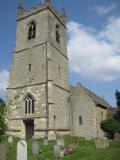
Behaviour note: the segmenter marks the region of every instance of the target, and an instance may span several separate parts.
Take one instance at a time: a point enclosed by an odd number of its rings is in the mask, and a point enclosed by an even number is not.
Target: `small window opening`
[[[27,114],[27,101],[25,101],[25,114]]]
[[[59,34],[60,30],[60,27],[57,23],[56,28],[56,40],[59,44],[60,42],[60,32]]]
[[[79,116],[79,125],[82,125],[83,121],[82,123],[82,116]]]
[[[34,100],[32,100],[32,113],[34,113]]]
[[[60,32],[56,31],[56,40],[59,44],[60,42],[60,38],[59,33]]]
[[[31,71],[31,64],[29,64],[29,71]]]
[[[61,67],[59,65],[59,76],[61,72]]]
[[[28,100],[28,114],[32,113],[31,112],[31,100]]]
[[[56,115],[54,115],[54,121],[56,119]]]

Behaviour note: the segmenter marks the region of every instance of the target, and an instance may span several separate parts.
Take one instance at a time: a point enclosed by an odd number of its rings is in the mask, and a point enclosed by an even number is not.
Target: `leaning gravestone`
[[[0,144],[0,160],[6,160],[6,146],[4,144]]]
[[[38,155],[40,150],[39,143],[36,141],[34,141],[32,145],[32,152],[33,154],[37,154]]]
[[[61,146],[59,145],[54,145],[54,156],[56,157],[60,157]]]
[[[14,137],[10,136],[8,138],[8,143],[13,143],[13,138]]]
[[[114,136],[114,140],[116,141],[120,141],[120,134],[119,133],[115,133]]]
[[[27,160],[27,145],[26,141],[22,140],[20,140],[17,145],[17,160]]]

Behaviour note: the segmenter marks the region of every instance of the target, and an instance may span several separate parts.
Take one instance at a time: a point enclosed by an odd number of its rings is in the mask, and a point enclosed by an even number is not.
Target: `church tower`
[[[28,11],[24,11],[24,9],[21,1],[19,2],[18,11],[17,23],[16,40],[16,45],[15,50],[13,54],[13,62],[10,73],[8,91],[8,114],[9,122],[8,124],[9,134],[15,136],[23,138],[44,138],[53,139],[55,135],[55,131],[60,133],[65,134],[69,133],[70,129],[69,110],[68,99],[69,95],[68,72],[67,42],[66,41],[66,18],[64,13],[60,14],[56,11],[52,5],[50,0],[46,0],[44,3]]]

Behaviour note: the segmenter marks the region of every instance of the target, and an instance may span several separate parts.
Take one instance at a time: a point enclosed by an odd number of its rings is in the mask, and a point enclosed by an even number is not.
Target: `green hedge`
[[[114,119],[108,119],[103,121],[102,121],[100,125],[101,125],[101,129],[109,134],[109,138],[113,138],[113,137],[116,132],[120,133],[120,122]]]

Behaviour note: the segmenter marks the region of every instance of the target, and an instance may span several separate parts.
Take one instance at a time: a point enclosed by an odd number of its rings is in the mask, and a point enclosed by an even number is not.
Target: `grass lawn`
[[[110,147],[109,147],[105,149],[96,149],[95,146],[94,141],[87,141],[83,139],[79,138],[79,146],[77,150],[77,151],[72,154],[68,155],[63,158],[60,159],[65,160],[120,160],[120,142],[115,142],[111,141],[110,143]],[[58,160],[61,158],[55,158],[53,155],[53,144],[55,144],[55,142],[51,141],[48,146],[44,146],[42,140],[39,140],[40,146],[42,152],[39,159],[42,160]],[[8,150],[7,155],[7,159],[5,160],[16,160],[16,153],[17,139],[14,139],[14,143],[12,144],[7,144],[7,139],[5,138],[3,138],[2,143],[5,143],[7,146]],[[34,158],[31,151],[32,145],[32,140],[28,140],[27,142],[28,146],[28,160],[36,160],[35,156]],[[66,137],[65,139],[65,143],[66,147],[68,145],[69,137]]]

